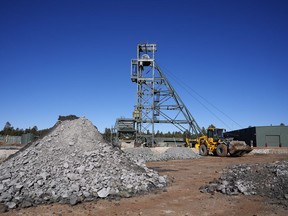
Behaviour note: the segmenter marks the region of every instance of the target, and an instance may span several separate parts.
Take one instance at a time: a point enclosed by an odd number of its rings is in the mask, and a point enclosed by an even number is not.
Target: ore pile
[[[0,207],[17,208],[33,206],[44,203],[55,203],[55,202],[75,204],[79,202],[96,200],[97,198],[116,197],[128,197],[132,195],[145,192],[166,186],[167,181],[165,176],[159,176],[157,172],[153,171],[142,165],[138,165],[125,156],[123,152],[117,148],[113,148],[110,144],[105,143],[96,128],[91,122],[84,118],[80,118],[72,121],[63,121],[48,135],[30,145],[30,146],[4,162],[0,166]]]
[[[174,147],[166,150],[165,152],[161,153],[157,153],[153,152],[150,148],[132,148],[124,149],[124,151],[127,155],[127,157],[129,157],[136,161],[139,161],[144,160],[145,162],[156,161],[176,160],[191,159],[196,159],[200,157],[198,154],[194,153],[191,149],[187,148],[178,147]]]
[[[257,195],[269,197],[273,201],[283,205],[288,209],[288,161],[278,161],[273,163],[262,165],[257,164],[253,165],[244,165],[246,164],[231,166],[233,167],[224,169],[222,176],[217,180],[216,179],[207,185],[200,188],[200,192],[206,192],[211,193],[220,192],[224,194],[231,195],[236,195],[240,194],[249,195]]]

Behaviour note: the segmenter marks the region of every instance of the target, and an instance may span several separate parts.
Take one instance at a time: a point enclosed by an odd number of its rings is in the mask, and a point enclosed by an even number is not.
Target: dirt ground
[[[244,215],[253,216],[288,215],[288,210],[276,204],[271,203],[268,198],[257,196],[229,196],[218,193],[212,195],[199,192],[199,187],[220,176],[223,168],[233,164],[247,163],[251,164],[271,162],[288,159],[288,154],[280,155],[247,155],[239,158],[225,157],[227,158],[213,157],[205,157],[195,160],[184,160],[161,162],[151,162],[146,165],[149,167],[155,169],[163,175],[168,175],[171,180],[171,185],[163,190],[149,194],[117,200],[102,200],[95,202],[82,203],[75,206],[57,204],[49,205],[43,205],[36,207],[12,211],[0,214],[8,216],[15,215],[55,215],[59,216],[63,215],[106,215],[104,216],[115,215],[171,215],[181,216],[200,215]]]

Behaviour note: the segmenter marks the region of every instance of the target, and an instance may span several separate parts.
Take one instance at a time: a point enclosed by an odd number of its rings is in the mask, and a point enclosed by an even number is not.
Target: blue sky
[[[27,128],[36,125],[40,130],[54,125],[59,115],[73,114],[87,117],[103,132],[105,127],[112,127],[117,117],[131,117],[136,98],[136,85],[130,81],[130,60],[136,57],[136,45],[140,42],[152,42],[158,45],[156,60],[165,72],[174,76],[194,90],[189,94],[175,82],[170,80],[200,126],[206,127],[212,123],[217,126],[235,129],[252,126],[288,124],[288,39],[288,1],[284,0],[265,1],[245,0],[237,0],[233,1],[219,0],[136,1],[123,0],[119,1],[100,0],[90,1],[60,0],[40,1],[0,0],[0,78],[1,88],[0,129],[8,121],[16,128]],[[195,91],[235,121],[234,122],[202,100]],[[199,100],[218,116],[218,119],[202,106]]]

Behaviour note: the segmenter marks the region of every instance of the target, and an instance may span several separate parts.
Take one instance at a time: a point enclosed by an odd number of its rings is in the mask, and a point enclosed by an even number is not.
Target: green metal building
[[[288,126],[257,126],[255,127],[251,127],[243,129],[226,132],[225,135],[227,137],[232,137],[236,140],[243,140],[249,145],[256,147],[288,147]]]

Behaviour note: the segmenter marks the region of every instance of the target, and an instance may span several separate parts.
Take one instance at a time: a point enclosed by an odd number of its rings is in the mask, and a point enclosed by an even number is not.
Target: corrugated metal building
[[[36,138],[34,134],[30,133],[26,133],[28,134],[24,134],[21,136],[10,136],[8,135],[4,136],[0,136],[0,143],[7,144],[22,144],[24,145],[30,142],[33,142],[35,139]]]
[[[256,127],[251,127],[243,129],[232,131],[226,132],[225,135],[227,137],[234,137],[234,139],[238,140],[242,140],[246,142],[247,144],[252,145],[255,147],[288,147],[288,126],[258,126]]]

